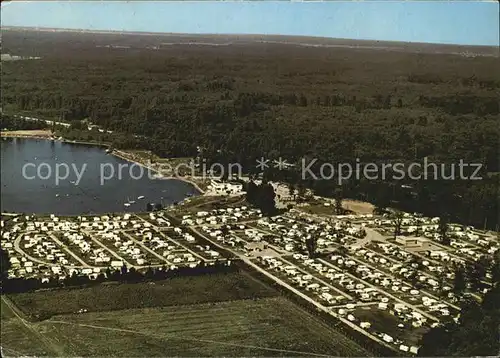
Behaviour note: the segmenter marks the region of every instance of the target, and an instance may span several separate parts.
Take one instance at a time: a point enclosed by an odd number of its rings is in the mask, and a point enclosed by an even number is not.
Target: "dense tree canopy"
[[[11,265],[10,264],[9,257],[7,251],[4,250],[0,248],[0,282],[2,282],[6,279],[8,278],[8,269],[9,271]]]
[[[55,118],[76,123],[65,135],[70,138],[111,141],[116,147],[149,149],[161,156],[195,156],[199,146],[208,162],[240,162],[249,171],[254,169],[256,157],[281,157],[299,165],[302,158],[318,159],[312,169],[318,174],[321,163],[357,162],[368,163],[422,162],[426,156],[431,162],[449,165],[461,161],[482,164],[482,181],[448,180],[442,183],[431,178],[427,180],[353,179],[342,182],[342,196],[371,201],[380,209],[392,206],[436,216],[448,215],[451,220],[495,229],[498,225],[499,117],[500,75],[494,71],[497,59],[489,56],[470,58],[449,54],[426,53],[435,50],[408,46],[391,51],[361,49],[308,47],[271,43],[235,41],[232,46],[188,46],[164,44],[181,40],[158,36],[133,36],[23,32],[6,31],[3,40],[6,50],[21,55],[41,56],[40,60],[13,61],[2,63],[2,103],[4,111],[34,113],[45,118]],[[298,180],[298,173],[278,171],[270,174],[270,179],[292,179],[302,188],[308,187],[322,195],[335,196],[337,180]],[[83,130],[79,124],[80,120],[97,124],[114,134]],[[230,41],[215,36],[206,42]],[[195,43],[204,39],[183,39]]]
[[[45,129],[50,126],[45,122],[38,122],[30,121],[23,119],[17,119],[11,116],[3,114],[0,114],[0,130],[30,130]]]
[[[452,321],[432,329],[422,337],[422,346],[419,352],[419,356],[458,356],[462,357],[479,356],[497,356],[500,349],[500,285],[488,292],[481,305],[473,300],[467,301],[464,303],[460,317],[457,323]]]

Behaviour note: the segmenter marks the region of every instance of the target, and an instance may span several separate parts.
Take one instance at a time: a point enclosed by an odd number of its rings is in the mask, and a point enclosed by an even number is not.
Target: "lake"
[[[161,203],[165,206],[181,201],[188,196],[200,194],[191,184],[175,179],[157,179],[146,169],[106,153],[102,148],[91,146],[39,139],[11,138],[1,138],[1,212],[11,212],[67,215],[90,214],[100,214],[110,212],[132,212],[145,211],[147,203]]]

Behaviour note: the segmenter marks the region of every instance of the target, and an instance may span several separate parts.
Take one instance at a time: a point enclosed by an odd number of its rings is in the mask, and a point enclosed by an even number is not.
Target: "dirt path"
[[[97,329],[129,333],[147,336],[167,340],[170,342],[173,340],[181,340],[205,343],[217,344],[242,348],[246,348],[264,350],[264,351],[303,355],[321,357],[329,357],[328,355],[309,352],[289,350],[280,349],[251,345],[241,344],[203,339],[191,337],[182,337],[176,336],[174,337],[166,335],[156,334],[150,334],[134,330],[111,327],[97,325],[83,324],[65,321],[51,320],[50,323],[64,324]]]
[[[203,234],[195,228],[191,227],[194,233],[195,233],[217,247],[230,252],[234,255],[253,268],[277,283],[313,305],[320,311],[322,311],[334,317],[344,324],[348,326],[352,329],[373,340],[379,344],[394,351],[394,347],[387,344],[376,336],[373,335],[362,329],[346,319],[337,315],[337,314],[313,299],[303,293],[281,279],[273,275],[253,262],[247,257],[229,248],[227,248]]]
[[[15,316],[33,335],[35,337],[47,348],[47,350],[56,356],[64,356],[64,350],[58,345],[38,331],[35,324],[30,323],[30,322],[23,318],[23,314],[15,306],[4,294],[0,297],[5,304]]]
[[[158,170],[154,165],[155,164],[147,163],[141,158],[133,157],[132,153],[126,151],[114,150],[111,154],[119,158],[127,161],[141,166],[161,176],[161,179],[170,179],[183,181],[191,185],[202,195],[206,194],[206,191],[201,188],[197,183],[188,176],[169,176],[161,175]],[[197,179],[197,177],[192,177],[192,179]]]

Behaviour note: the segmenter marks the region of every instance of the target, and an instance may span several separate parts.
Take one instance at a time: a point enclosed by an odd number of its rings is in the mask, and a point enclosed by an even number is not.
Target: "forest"
[[[490,55],[467,57],[447,52],[443,46],[417,45],[394,46],[393,50],[335,47],[311,47],[240,39],[229,46],[201,46],[182,44],[178,38],[155,36],[35,32],[29,31],[2,31],[3,50],[13,55],[38,56],[39,60],[10,61],[2,63],[2,108],[5,113],[30,113],[41,118],[68,121],[74,125],[63,134],[69,138],[109,140],[117,148],[138,148],[150,150],[162,157],[186,157],[200,154],[209,162],[239,162],[252,173],[256,158],[284,158],[290,163],[298,163],[303,158],[317,158],[319,163],[353,163],[356,159],[364,163],[404,163],[421,162],[425,157],[435,163],[452,164],[461,161],[482,164],[481,180],[384,180],[352,179],[338,184],[336,180],[303,180],[297,170],[270,170],[264,174],[270,179],[287,181],[296,186],[309,188],[319,195],[332,196],[340,190],[342,197],[370,201],[381,209],[392,207],[433,216],[447,216],[451,220],[497,230],[499,223],[499,167],[500,73],[496,70],[498,58]],[[82,123],[94,123],[114,133],[110,134],[82,130]],[[221,38],[197,37],[198,42],[218,42]]]
[[[434,328],[433,328],[424,335],[421,342],[422,346],[419,352],[419,356],[425,357],[434,356],[442,357],[451,356],[466,357],[475,356],[491,356],[493,352],[498,352],[500,349],[499,330],[500,324],[500,285],[496,284],[485,296],[481,304],[472,299],[466,300],[461,304],[462,311],[458,322],[452,321]]]
[[[0,129],[5,131],[14,130],[34,130],[45,129],[49,126],[46,122],[34,121],[28,121],[24,119],[20,120],[12,116],[6,115],[0,113]]]

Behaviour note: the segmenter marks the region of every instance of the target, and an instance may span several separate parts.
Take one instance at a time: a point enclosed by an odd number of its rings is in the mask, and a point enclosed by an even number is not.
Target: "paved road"
[[[234,222],[230,222],[225,224],[223,223],[212,224],[208,223],[198,224],[190,225],[190,227],[204,227],[202,226],[210,227],[214,227],[218,228],[227,224],[228,225],[240,225],[255,223],[260,219],[247,219]],[[275,235],[276,237],[276,234],[272,234]]]
[[[359,239],[358,238],[355,244],[352,246],[359,246],[361,247],[373,241],[379,241],[384,242],[386,241],[386,237],[385,237],[377,231],[371,228],[366,227],[362,228],[365,230],[366,234],[367,235],[363,238]]]
[[[382,257],[395,264],[401,264],[402,262],[392,257],[386,255],[378,251],[368,248],[364,248],[367,250],[374,253],[378,256]],[[426,274],[425,275],[434,279],[439,282],[439,277],[432,272],[426,269],[425,271],[421,270],[422,274]],[[470,293],[473,297],[479,300],[482,298],[478,295],[474,293]],[[451,279],[445,278],[445,281],[451,284],[454,281]],[[456,309],[460,309],[458,307],[453,305],[452,303],[447,303]],[[423,256],[418,256],[426,260],[428,259]],[[442,264],[437,263],[440,267]],[[360,260],[364,261],[366,260],[362,259]],[[425,291],[420,290],[423,292]],[[385,269],[382,270],[385,271]]]
[[[173,265],[173,263],[168,260],[164,257],[160,255],[151,249],[144,245],[144,244],[137,240],[129,234],[124,231],[121,231],[122,234],[131,240],[136,244],[140,246],[146,251],[157,258],[166,263],[169,265]]]
[[[53,233],[49,233],[48,236],[56,243],[65,251],[85,267],[89,268],[91,266],[85,262],[78,256],[69,249],[66,244],[65,244],[59,240],[58,239]]]
[[[434,321],[440,321],[437,317],[420,310],[418,307],[403,300],[393,295],[385,290],[366,281],[348,272],[345,272],[346,275],[357,280],[362,282],[366,285],[376,290],[386,296],[389,297],[395,301],[411,308],[415,311],[420,313],[424,316]],[[341,269],[332,263],[319,258],[318,261],[330,267],[339,269]]]
[[[261,242],[263,243],[278,253],[279,256],[283,255],[287,255],[291,254],[291,253],[275,245],[264,240],[264,241]],[[231,235],[236,237],[242,240],[248,244],[249,244],[249,241],[245,239],[233,232]],[[270,235],[278,237],[277,236],[277,235],[271,233],[256,227],[254,229]]]
[[[27,116],[17,115],[11,115],[15,118],[18,118],[27,120],[29,121],[44,122],[51,125],[54,123],[54,124],[59,126],[70,127],[70,124],[65,122],[54,121],[31,117]]]
[[[353,329],[380,344],[381,345],[396,351],[395,347],[389,345],[377,337],[370,334],[366,331],[335,313],[311,298],[277,277],[257,265],[244,255],[221,245],[218,242],[214,241],[201,233],[195,228],[191,228],[195,233],[219,248],[230,252],[234,255],[253,268],[292,292],[312,304],[319,310],[324,312],[338,319],[343,323]]]
[[[386,272],[386,271],[376,267],[369,263],[364,260],[362,260],[357,257],[351,256],[349,254],[348,258],[353,260],[361,264],[371,268],[373,271],[381,273],[386,276],[388,276],[391,280],[404,281],[404,280],[398,277],[393,274]],[[455,309],[460,311],[460,307],[459,307],[440,298],[436,296],[428,291],[424,289],[420,289],[420,292],[432,298],[445,303],[451,307]]]
[[[127,267],[141,268],[143,266],[136,266],[131,264],[124,258],[119,255],[113,250],[108,247],[102,243],[97,239],[90,233],[88,231],[82,230],[82,232],[86,232],[87,236],[91,238],[91,240],[95,242],[95,243],[103,248],[116,258],[118,260],[124,262]]]
[[[165,239],[184,249],[189,252],[203,261],[210,261],[181,243],[167,235],[161,232],[161,228],[154,224],[150,223],[155,231],[161,236]],[[149,223],[148,221],[144,219],[139,216],[136,215],[134,216],[145,222]]]
[[[368,227],[363,227],[367,235],[361,239],[357,239],[356,243],[351,246],[355,247],[363,247],[370,242],[375,241],[386,242],[387,238],[376,230]],[[420,253],[411,251],[414,254],[424,259],[435,263],[440,266],[443,264],[437,261],[425,256],[421,255]],[[444,250],[445,250],[453,257],[458,258],[462,258],[450,252],[448,248],[442,245],[438,245]],[[321,216],[312,214],[307,214],[305,215],[316,219],[321,220],[325,218]],[[441,300],[434,295],[424,290],[420,291],[424,293],[431,297],[436,299]],[[447,301],[443,301],[452,307],[459,310],[459,307]],[[480,296],[474,293],[470,294],[477,299],[480,299]],[[426,272],[425,274],[431,277],[438,278],[433,275]],[[366,265],[375,268],[365,262],[362,262],[368,264]],[[394,261],[394,258],[389,260]],[[394,275],[389,275],[394,277]]]
[[[150,267],[154,268],[157,267],[159,268],[164,266],[163,264],[153,265],[133,265],[124,258],[99,241],[92,235],[88,232],[86,232],[87,236],[98,245],[103,248],[118,260],[124,262],[127,267],[133,267],[137,270],[138,269],[146,269]],[[31,261],[48,266],[53,266],[54,263],[42,260],[38,258],[33,257],[23,250],[20,246],[20,242],[24,234],[20,234],[14,241],[14,250]],[[108,267],[104,266],[96,266],[90,265],[85,263],[85,265],[57,265],[67,269],[74,269],[95,268],[104,269]],[[77,255],[73,253],[72,257],[77,257]],[[52,235],[49,232],[49,236],[53,239]],[[164,259],[164,261],[169,262],[168,260]],[[79,262],[83,262],[80,258]],[[61,245],[65,245],[62,242]]]
[[[320,277],[315,273],[309,272],[301,268],[282,257],[279,258],[284,262],[289,265],[292,265],[297,268],[297,270],[303,273],[304,274],[311,275],[315,278],[314,279],[320,282],[324,285],[332,289],[340,295],[341,295],[351,300],[354,300],[354,297],[347,293],[341,290],[340,290],[334,286],[329,282],[326,281]]]
[[[54,265],[52,262],[48,262],[34,257],[25,252],[19,245],[22,238],[24,234],[21,234],[15,239],[14,244],[14,249],[23,256],[27,257],[30,261],[36,262],[40,264],[51,266]],[[85,268],[88,266],[68,265],[61,265],[62,267],[67,268]]]

